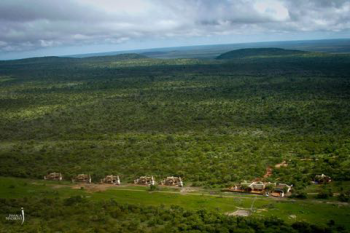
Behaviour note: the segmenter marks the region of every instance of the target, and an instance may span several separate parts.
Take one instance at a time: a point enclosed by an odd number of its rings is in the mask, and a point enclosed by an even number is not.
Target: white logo
[[[24,214],[24,210],[22,206],[21,210],[21,214],[9,214],[6,218],[6,220],[13,221],[22,221],[21,225],[22,224],[23,225],[25,218]]]

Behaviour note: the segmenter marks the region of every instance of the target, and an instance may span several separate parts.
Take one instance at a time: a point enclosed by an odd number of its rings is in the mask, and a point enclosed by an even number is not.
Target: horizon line
[[[258,44],[279,43],[298,42],[324,41],[345,40],[350,40],[350,38],[332,38],[328,39],[308,39],[300,40],[301,39],[294,40],[285,40],[267,41],[245,42],[230,43],[216,44],[202,44],[192,45],[176,46],[162,47],[146,48],[142,49],[120,50],[106,51],[96,52],[88,53],[90,52],[74,54],[58,55],[33,56],[29,56],[20,58],[12,59],[1,59],[0,61],[12,61],[25,59],[38,58],[52,57],[71,58],[75,58],[73,57],[79,58],[79,56],[84,56],[85,58],[90,57],[95,57],[99,54],[117,53],[124,54],[132,52],[141,51],[143,52],[155,50],[163,50],[175,48],[184,48],[214,46],[223,46],[227,45],[227,46],[231,45]],[[109,56],[107,55],[100,55],[103,56]]]

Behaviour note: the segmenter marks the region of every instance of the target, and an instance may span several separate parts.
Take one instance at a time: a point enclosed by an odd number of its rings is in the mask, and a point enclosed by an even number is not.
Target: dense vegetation
[[[290,166],[274,170],[271,181],[277,180],[293,184],[297,188],[303,188],[317,174],[324,173],[336,180],[350,180],[350,137],[350,82],[348,78],[350,73],[350,56],[309,53],[287,56],[255,57],[222,61],[181,59],[169,60],[150,59],[137,55],[130,55],[80,59],[74,58],[40,58],[0,62],[0,176],[9,176],[40,178],[48,172],[62,172],[67,179],[79,173],[90,173],[95,181],[109,173],[120,175],[123,183],[142,175],[154,175],[157,179],[172,175],[182,176],[186,184],[224,187],[231,183],[262,177],[268,167],[286,160]]]

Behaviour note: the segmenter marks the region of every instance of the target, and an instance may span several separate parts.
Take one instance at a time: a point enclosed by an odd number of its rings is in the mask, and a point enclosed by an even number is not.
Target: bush
[[[324,192],[319,193],[317,194],[317,198],[322,199],[328,199],[329,197],[328,193]]]
[[[327,189],[329,190],[322,190],[319,194],[318,192],[317,198],[322,199],[328,199],[328,198],[333,196],[333,193],[331,189]]]
[[[149,190],[150,191],[154,191],[159,190],[157,186],[155,185],[150,185]]]
[[[341,193],[338,197],[338,200],[342,202],[349,202],[350,198],[349,196],[344,194],[345,193]]]
[[[64,200],[64,205],[69,206],[75,205],[80,203],[84,203],[88,201],[83,197],[81,196],[73,196]]]
[[[291,196],[291,198],[306,199],[307,199],[307,195],[306,192],[302,191],[300,191],[293,193]]]

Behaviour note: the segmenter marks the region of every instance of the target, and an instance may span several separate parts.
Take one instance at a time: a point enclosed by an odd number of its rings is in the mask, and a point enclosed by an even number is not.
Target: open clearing
[[[246,217],[251,215],[249,214],[251,214],[249,210],[237,210],[237,211],[230,213],[225,213],[229,216],[239,216]]]
[[[176,205],[191,210],[205,209],[222,212],[224,214],[228,213],[242,216],[246,214],[242,210],[246,210],[250,209],[254,200],[253,210],[250,216],[261,217],[276,217],[284,220],[288,222],[293,222],[297,219],[313,223],[326,222],[331,218],[336,222],[345,226],[350,230],[350,225],[348,220],[350,217],[350,208],[347,203],[343,203],[328,201],[322,201],[313,199],[301,200],[297,200],[285,198],[274,198],[252,195],[237,194],[225,193],[213,194],[213,191],[186,187],[185,190],[191,190],[191,192],[180,192],[179,189],[160,187],[159,190],[150,192],[148,187],[142,186],[128,185],[114,186],[116,185],[82,184],[71,184],[68,182],[61,183],[53,181],[33,180],[13,178],[6,178],[2,177],[0,180],[0,198],[17,198],[30,197],[65,198],[78,195],[84,196],[95,201],[112,199],[120,203],[159,206],[171,206]],[[289,216],[296,216],[294,219]],[[84,189],[79,188],[84,186]]]

